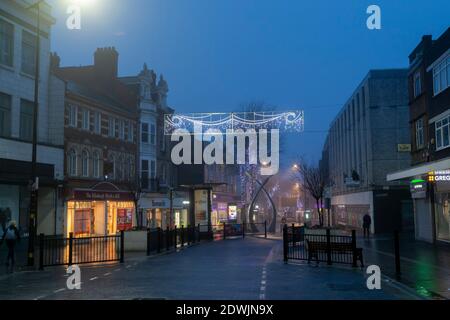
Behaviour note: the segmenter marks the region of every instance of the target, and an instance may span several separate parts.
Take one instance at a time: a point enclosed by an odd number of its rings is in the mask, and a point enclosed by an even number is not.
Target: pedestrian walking
[[[363,224],[364,238],[369,238],[370,236],[371,222],[372,224],[371,216],[369,214],[365,214],[363,218]]]
[[[8,251],[6,263],[7,271],[12,273],[14,271],[15,259],[15,247],[18,242],[20,242],[20,235],[15,221],[10,221],[8,227],[3,235],[0,245],[4,242],[6,242],[6,244]]]

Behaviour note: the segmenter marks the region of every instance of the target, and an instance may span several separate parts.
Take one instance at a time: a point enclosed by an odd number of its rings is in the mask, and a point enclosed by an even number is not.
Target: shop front
[[[220,225],[224,223],[236,223],[240,222],[241,218],[242,208],[240,201],[234,197],[230,195],[218,193],[213,193],[212,205],[211,220],[212,225]]]
[[[174,192],[171,205],[170,195],[164,194],[157,194],[149,193],[142,196],[139,202],[140,213],[142,226],[152,229],[155,228],[161,228],[166,229],[167,227],[171,228],[178,227],[176,228],[187,227],[189,224],[188,215],[189,203],[189,199],[188,195],[181,192]],[[172,215],[171,212],[171,207],[172,209]]]
[[[415,235],[416,239],[432,243],[436,241],[446,243],[450,243],[450,168],[450,160],[446,159],[400,172],[388,175],[388,180],[403,180],[407,183],[409,183],[414,205],[414,215]]]
[[[131,192],[122,191],[112,184],[108,183],[102,183],[91,189],[72,189],[67,199],[66,204],[66,221],[65,225],[66,235],[72,233],[76,237],[100,236],[105,235],[113,235],[120,231],[129,231],[135,226],[135,211],[134,198]]]

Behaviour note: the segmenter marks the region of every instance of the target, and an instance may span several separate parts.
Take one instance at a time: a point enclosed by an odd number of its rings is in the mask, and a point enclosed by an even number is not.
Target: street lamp
[[[36,237],[37,229],[38,201],[38,182],[39,180],[37,176],[37,134],[39,102],[39,88],[40,66],[40,4],[45,0],[38,0],[37,2],[27,8],[29,10],[36,9],[37,13],[36,30],[36,43],[35,66],[34,101],[33,124],[32,151],[31,176],[31,192],[30,197],[29,220],[29,231],[28,248],[27,265],[31,267],[34,266],[34,242]]]

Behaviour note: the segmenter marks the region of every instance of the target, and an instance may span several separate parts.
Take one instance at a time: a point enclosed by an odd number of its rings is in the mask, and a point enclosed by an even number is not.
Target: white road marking
[[[263,279],[261,282],[262,285],[265,285],[266,283],[265,279],[264,281]]]
[[[119,269],[113,270],[116,272],[117,272],[121,271],[120,267]]]
[[[109,273],[105,273],[104,276],[108,276],[112,274],[108,272]]]
[[[60,289],[54,291],[55,294],[66,290],[65,288],[62,288]]]
[[[89,280],[92,281],[99,279],[98,278],[98,277],[94,277]]]
[[[35,301],[38,300],[45,298],[45,296],[40,296],[34,299]]]
[[[126,267],[127,269],[132,267],[130,266],[132,265],[127,265]]]

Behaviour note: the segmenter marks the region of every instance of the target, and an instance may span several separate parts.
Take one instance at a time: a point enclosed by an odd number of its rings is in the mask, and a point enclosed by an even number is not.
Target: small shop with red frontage
[[[128,231],[132,229],[135,224],[135,207],[134,196],[132,192],[123,191],[113,184],[104,182],[97,185],[90,189],[74,189],[70,190],[65,203],[66,209],[66,218],[64,222],[64,229],[67,236],[72,232],[74,237],[87,237],[94,236],[113,235],[121,231]]]

